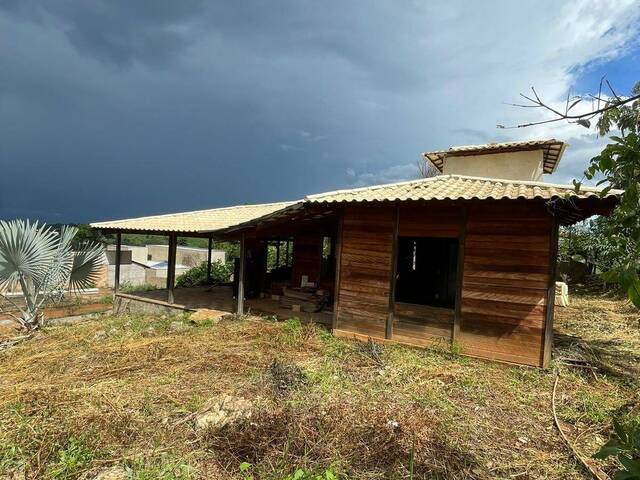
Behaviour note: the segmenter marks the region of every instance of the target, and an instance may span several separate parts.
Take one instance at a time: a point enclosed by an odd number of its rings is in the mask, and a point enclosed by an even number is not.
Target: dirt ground
[[[557,309],[554,369],[546,371],[469,359],[441,347],[426,349],[355,343],[333,337],[320,327],[256,317],[227,317],[218,323],[204,320],[195,325],[186,317],[107,316],[81,324],[46,328],[31,339],[0,353],[0,478],[92,478],[107,467],[122,467],[126,478],[143,479],[236,478],[285,479],[301,468],[305,478],[332,478],[369,479],[398,478],[462,478],[575,479],[588,477],[565,446],[554,426],[551,411],[551,394],[555,371],[560,373],[557,401],[558,414],[571,440],[588,457],[609,437],[612,416],[639,416],[640,316],[624,299],[594,293],[572,296],[570,307]],[[249,407],[238,416],[219,405],[231,399]],[[216,425],[198,428],[211,411]],[[578,360],[593,368],[578,368],[565,364]],[[599,461],[602,468],[611,472],[616,465]]]

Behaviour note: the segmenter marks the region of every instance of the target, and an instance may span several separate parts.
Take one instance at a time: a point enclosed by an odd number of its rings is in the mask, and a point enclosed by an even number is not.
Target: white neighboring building
[[[168,245],[128,246],[122,244],[120,263],[120,284],[134,286],[148,284],[162,288],[166,288]],[[176,278],[194,266],[198,265],[207,260],[207,249],[178,246],[176,253]],[[109,245],[106,251],[107,275],[107,286],[113,289],[115,282],[115,246]],[[226,253],[222,250],[212,250],[212,263],[226,260]]]

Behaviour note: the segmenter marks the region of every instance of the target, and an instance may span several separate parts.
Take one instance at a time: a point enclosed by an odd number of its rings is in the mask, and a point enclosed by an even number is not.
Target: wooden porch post
[[[173,305],[174,301],[174,290],[175,278],[176,258],[177,238],[176,234],[171,234],[169,237],[168,255],[167,276],[167,302]]]
[[[209,236],[208,242],[208,246],[207,267],[207,284],[211,285],[212,281],[212,265],[211,267],[212,256],[213,238]]]
[[[115,268],[114,289],[114,293],[118,293],[120,286],[120,274],[121,252],[121,234],[119,231],[116,235],[116,240],[115,263]]]
[[[559,223],[556,217],[554,221],[553,229],[550,236],[550,261],[549,282],[546,299],[546,304],[542,357],[541,361],[542,367],[546,369],[549,365],[552,358],[553,336],[554,311],[555,303],[555,287],[557,267],[558,239]]]
[[[456,272],[457,280],[454,311],[454,317],[451,340],[452,344],[457,341],[460,332],[462,317],[462,297],[464,269],[465,251],[466,235],[468,215],[468,211],[466,206],[463,206],[462,216],[458,240],[458,257],[457,274]]]
[[[393,323],[395,311],[395,291],[396,287],[397,265],[398,236],[399,224],[399,216],[400,208],[397,204],[394,213],[395,218],[392,244],[391,267],[389,294],[389,299],[388,314],[385,331],[385,339],[391,339],[393,335]]]
[[[245,261],[245,235],[246,234],[242,233],[240,244],[240,254],[238,278],[238,288],[237,309],[237,313],[241,316],[244,312],[244,283]]]
[[[343,241],[342,237],[344,213],[343,210],[340,215],[336,240],[336,246],[335,261],[336,263],[334,285],[334,300],[332,322],[332,331],[336,329],[338,325],[339,305],[340,276],[341,272],[342,248]]]

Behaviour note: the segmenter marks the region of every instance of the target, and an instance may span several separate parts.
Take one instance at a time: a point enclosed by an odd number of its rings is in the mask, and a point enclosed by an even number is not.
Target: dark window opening
[[[401,302],[447,308],[454,308],[457,282],[458,240],[445,238],[403,237],[398,237],[397,270],[395,300]]]
[[[334,279],[335,275],[335,243],[333,237],[329,236],[323,236],[322,239],[321,266],[321,279],[328,280]]]

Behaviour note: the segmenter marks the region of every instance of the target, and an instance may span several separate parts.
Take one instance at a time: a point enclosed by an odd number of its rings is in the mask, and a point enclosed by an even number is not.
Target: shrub
[[[149,283],[137,284],[133,284],[129,282],[123,282],[120,286],[120,291],[124,293],[135,293],[151,291],[160,289],[159,287],[153,284]]]
[[[205,261],[187,271],[178,277],[176,281],[176,286],[181,287],[193,287],[207,284],[207,262]],[[224,283],[229,281],[232,271],[231,265],[224,263],[220,261],[212,262],[211,273],[211,277],[214,284]]]

